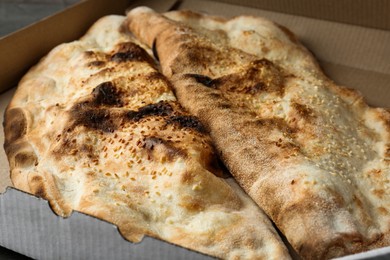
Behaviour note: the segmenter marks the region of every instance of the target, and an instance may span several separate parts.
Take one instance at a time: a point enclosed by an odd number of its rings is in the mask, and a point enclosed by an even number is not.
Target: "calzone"
[[[17,188],[47,199],[55,212],[61,216],[69,216],[73,210],[91,215],[115,224],[126,239],[136,243],[147,235],[213,256],[226,259],[290,259],[288,252],[271,222],[263,212],[241,189],[232,179],[225,178],[226,172],[220,165],[210,138],[202,124],[196,118],[182,109],[171,90],[169,81],[158,71],[155,61],[131,35],[123,24],[125,16],[109,16],[101,19],[80,40],[60,45],[54,49],[23,77],[5,113],[5,150],[9,159],[13,184]]]
[[[188,11],[171,12],[161,15],[148,8],[140,7],[128,13],[129,28],[144,43],[153,48],[156,57],[160,62],[163,74],[171,80],[178,99],[182,106],[200,119],[210,133],[219,155],[237,181],[267,214],[301,256],[308,259],[325,259],[390,245],[390,113],[386,109],[369,107],[356,91],[337,85],[324,74],[310,52],[299,43],[296,36],[284,27],[262,18],[250,16],[240,16],[230,19],[199,14]]]

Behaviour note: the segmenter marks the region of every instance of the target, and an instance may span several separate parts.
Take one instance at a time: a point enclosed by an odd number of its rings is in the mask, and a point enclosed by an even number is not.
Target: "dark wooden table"
[[[78,0],[0,0],[0,37],[2,37],[26,26],[63,9],[70,5],[80,1]],[[7,249],[0,246],[0,259],[13,260],[29,259],[29,258]]]

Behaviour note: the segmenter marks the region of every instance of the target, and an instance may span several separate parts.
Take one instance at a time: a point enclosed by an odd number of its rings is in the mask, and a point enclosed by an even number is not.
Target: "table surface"
[[[0,0],[0,37],[6,35],[26,26],[43,18],[61,10],[70,5],[79,1],[75,0]]]
[[[43,18],[62,10],[68,6],[79,1],[77,0],[0,0],[0,37],[3,37]],[[11,260],[24,260],[29,258],[0,246],[0,259]]]

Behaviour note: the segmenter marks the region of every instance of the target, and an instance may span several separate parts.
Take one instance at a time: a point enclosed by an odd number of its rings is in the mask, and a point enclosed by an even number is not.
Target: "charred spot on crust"
[[[110,116],[109,112],[106,110],[86,110],[79,119],[84,125],[90,128],[98,129],[102,130],[106,132],[113,132],[114,128],[113,124],[111,124],[109,120]]]
[[[212,99],[213,99],[217,100],[222,98],[222,95],[220,93],[216,93],[212,92],[213,93],[209,93],[208,96]]]
[[[168,82],[166,78],[161,73],[157,72],[152,72],[146,75],[146,77],[147,80],[152,80],[150,81],[157,80],[162,80],[166,82],[168,84],[170,84],[170,82]]]
[[[157,50],[156,42],[157,38],[155,38],[152,45],[152,51],[154,56],[157,61],[159,61],[159,58]]]
[[[241,72],[229,74],[213,80],[209,84],[211,87],[220,89],[229,92],[249,94],[252,95],[261,92],[272,92],[281,95],[284,93],[284,78],[282,75],[280,68],[275,65],[270,61],[266,59],[262,59],[260,60],[256,60],[250,63],[245,70],[241,71]]]
[[[15,158],[15,164],[19,167],[23,167],[23,168],[32,166],[37,165],[38,161],[37,157],[36,157],[35,153],[27,151],[23,151],[21,152],[16,154],[14,160]]]
[[[36,196],[41,198],[46,199],[46,192],[43,186],[44,185],[40,185],[40,186],[33,191],[33,192]]]
[[[113,83],[111,82],[103,82],[94,88],[92,92],[93,97],[95,104],[100,105],[123,106],[120,96],[120,94]]]
[[[5,138],[6,144],[11,143],[22,137],[26,134],[27,130],[27,120],[25,115],[22,109],[18,108],[14,108],[6,111],[5,115],[5,119],[3,124],[4,126]]]
[[[230,104],[226,103],[221,103],[216,105],[218,106],[216,107],[223,109],[231,109],[232,106]]]
[[[89,50],[90,51],[85,51],[84,53],[86,57],[90,57],[94,56],[95,53],[93,51]]]
[[[111,112],[109,108],[101,108],[100,105],[106,105],[112,107],[119,107],[123,105],[122,101],[120,97],[120,93],[112,82],[103,82],[94,88],[91,94],[92,97],[88,100],[75,104],[70,111],[71,118],[73,119],[73,123],[71,127],[66,130],[68,132],[72,131],[73,128],[79,125],[86,127],[91,129],[100,130],[104,132],[113,132],[117,127],[119,114],[115,114]]]
[[[115,53],[112,57],[111,55],[111,60],[117,62],[122,62],[129,61],[137,60],[141,59],[134,54],[135,53],[129,52],[117,52],[119,53]]]
[[[105,62],[100,60],[96,60],[96,61],[89,62],[87,65],[87,66],[92,67],[100,67],[104,65],[105,63]]]
[[[245,70],[237,73],[230,74],[214,79],[204,75],[194,74],[185,74],[186,77],[190,77],[194,79],[199,83],[207,87],[218,89],[224,89],[225,91],[249,94],[253,95],[259,92],[275,92],[282,95],[284,91],[284,81],[280,69],[272,62],[266,59],[252,61]]]
[[[82,144],[80,147],[80,152],[87,154],[88,157],[90,158],[94,158],[94,147],[92,145],[86,144]]]
[[[190,116],[176,115],[178,116],[172,116],[166,121],[168,125],[169,124],[175,124],[180,126],[180,128],[188,128],[193,129],[201,133],[205,133],[206,131],[204,127],[196,117]]]
[[[85,127],[103,131],[104,132],[113,132],[117,127],[113,120],[111,120],[111,116],[109,110],[103,109],[91,108],[87,106],[83,106],[83,103],[75,106],[71,112],[72,116],[75,120],[73,126],[81,125]]]
[[[166,124],[173,124],[178,126],[181,128],[189,128],[201,133],[205,133],[206,131],[204,127],[199,120],[195,117],[187,115],[176,115],[172,106],[169,102],[165,101],[159,101],[158,103],[150,104],[140,108],[136,111],[131,110],[126,113],[126,118],[129,120],[138,121],[144,118],[151,116],[158,116],[165,117]]]
[[[127,118],[131,120],[137,121],[143,118],[150,116],[168,116],[172,114],[173,113],[173,109],[171,105],[168,102],[164,101],[160,101],[160,102],[153,104],[147,105],[143,107],[142,107],[137,111],[131,111],[127,112]]]
[[[220,178],[225,178],[223,179],[232,178],[232,176],[229,171],[223,163],[216,155],[217,154],[213,153],[206,158],[202,158],[205,163],[205,168],[216,176]]]
[[[32,194],[42,198],[47,199],[47,194],[46,189],[44,184],[45,180],[42,176],[38,175],[34,175],[33,177],[29,178],[29,182]]]
[[[265,84],[262,82],[258,82],[256,83],[251,87],[247,89],[246,89],[245,93],[249,94],[253,94],[261,91],[265,89]]]
[[[186,74],[185,76],[194,78],[198,83],[202,84],[207,87],[213,87],[213,79],[207,76],[198,74]]]
[[[103,84],[103,87],[94,90],[95,94],[95,98],[91,101],[86,101],[76,104],[71,110],[71,116],[74,120],[73,126],[66,131],[70,132],[76,125],[81,125],[85,127],[106,132],[114,132],[120,124],[127,120],[138,121],[144,118],[152,116],[171,116],[174,112],[172,106],[166,101],[162,101],[142,107],[137,111],[130,110],[118,112],[113,111],[108,108],[100,108],[96,105],[103,104],[109,104],[113,103],[118,104],[115,98],[117,96],[110,91],[113,90],[109,87],[106,89]]]
[[[180,46],[180,50],[186,51],[184,53],[183,51],[185,65],[196,64],[204,64],[206,60],[207,62],[208,63],[212,65],[214,64],[216,65],[220,62],[219,59],[215,59],[214,57],[221,57],[225,58],[225,57],[222,53],[215,49],[207,45],[204,45],[192,42],[190,42]],[[188,31],[188,28],[184,29]],[[188,37],[187,35],[184,37]]]
[[[111,57],[111,61],[121,63],[119,62],[138,61],[143,61],[147,62],[151,64],[154,64],[154,62],[150,56],[149,56],[145,50],[136,44],[131,42],[126,42],[118,45],[118,51],[114,54]]]
[[[220,160],[222,159],[217,158],[216,161],[217,167],[221,170],[222,174],[222,176],[221,177],[225,179],[229,178],[233,178],[232,174],[230,172],[227,168],[225,164]]]
[[[284,119],[278,118],[267,118],[263,119],[259,119],[255,121],[255,124],[258,126],[264,127],[272,129],[276,128],[282,132],[287,135],[291,135],[295,133],[296,131],[296,129],[291,128],[285,121]]]
[[[292,106],[303,119],[309,120],[314,118],[315,116],[314,110],[309,107],[309,106],[301,104],[296,102],[292,102]]]
[[[265,58],[261,58],[263,59],[256,60],[252,62],[252,65],[269,66],[274,66],[274,63],[269,60]]]

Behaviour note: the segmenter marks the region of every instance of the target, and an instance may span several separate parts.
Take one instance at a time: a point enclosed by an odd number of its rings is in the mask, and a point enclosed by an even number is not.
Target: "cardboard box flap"
[[[35,259],[100,259],[104,260],[111,259],[164,259],[168,260],[175,259],[185,259],[190,260],[213,259],[205,255],[146,236],[140,243],[131,243],[123,239],[119,234],[116,226],[87,215],[75,211],[69,218],[64,219],[52,213],[47,202],[43,200],[13,189],[8,189],[0,198],[0,244],[13,250]],[[6,214],[10,212],[14,214]]]
[[[323,1],[301,0],[296,0],[292,1],[288,0],[257,0],[259,1],[243,0],[239,1],[235,0],[218,0],[216,1],[234,4],[239,4],[244,6],[253,7],[266,10],[291,14],[326,20],[339,22],[374,28],[388,30],[390,30],[390,2],[386,0],[376,0],[372,1],[364,0],[329,0]]]
[[[337,83],[347,86],[359,91],[363,96],[368,104],[372,106],[390,108],[390,75],[371,71],[363,70],[358,69],[345,66],[338,64],[334,64],[326,62],[321,62],[320,64],[323,69],[328,76]]]

